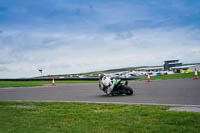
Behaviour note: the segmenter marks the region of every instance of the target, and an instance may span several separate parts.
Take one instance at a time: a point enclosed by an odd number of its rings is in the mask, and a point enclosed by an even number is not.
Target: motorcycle
[[[128,81],[125,81],[125,83],[122,83],[120,79],[116,79],[118,80],[115,80],[115,85],[111,93],[111,95],[124,95],[122,94],[128,95],[132,95],[133,93],[133,89],[132,88],[128,86]]]
[[[127,95],[131,95],[133,94],[133,90],[132,88],[128,86],[128,81],[122,82],[121,79],[112,78],[108,77],[108,79],[105,75],[105,78],[103,74],[102,76],[101,74],[99,84],[99,88],[106,93],[107,93],[108,89],[108,88],[112,88],[112,90],[109,95],[125,95],[123,94]],[[103,78],[103,83],[102,81]]]

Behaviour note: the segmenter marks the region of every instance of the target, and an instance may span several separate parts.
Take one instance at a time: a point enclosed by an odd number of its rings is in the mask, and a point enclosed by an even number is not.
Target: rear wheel
[[[124,85],[121,86],[123,90],[124,90],[126,95],[132,95],[133,93],[133,89],[131,87]]]
[[[133,93],[133,92],[132,88],[130,88],[126,90],[126,95],[132,95]]]

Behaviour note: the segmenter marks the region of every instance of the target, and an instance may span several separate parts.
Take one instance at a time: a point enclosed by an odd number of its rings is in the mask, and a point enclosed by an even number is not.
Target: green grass
[[[0,81],[0,88],[9,87],[28,87],[37,86],[41,86],[45,84],[50,84],[53,82],[51,81]],[[61,80],[63,81],[59,80],[61,81],[55,81],[56,84],[64,83],[67,84],[82,83],[95,83],[98,81],[69,81],[65,80],[67,81]]]
[[[151,76],[151,80],[161,80],[174,79],[178,79],[191,78],[189,79],[194,78],[194,73],[193,72],[191,73],[182,73],[169,75],[157,76]],[[140,80],[145,80],[148,78],[144,77],[146,78],[137,79]],[[197,74],[200,75],[200,72]]]
[[[66,133],[155,133],[159,132],[166,133],[198,133],[200,130],[200,113],[188,112],[183,112],[167,111],[168,106],[155,106],[133,105],[102,104],[82,103],[73,103],[51,102],[4,102],[0,101],[0,133]]]
[[[1,88],[6,87],[23,87],[36,86],[40,86],[47,83],[51,83],[50,82],[44,81],[0,81],[0,86]]]

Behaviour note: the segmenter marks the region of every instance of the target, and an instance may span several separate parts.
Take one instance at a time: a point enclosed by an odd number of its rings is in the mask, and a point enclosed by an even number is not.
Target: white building
[[[199,72],[200,70],[200,65],[183,65],[185,66],[172,67],[172,70],[175,72],[181,73],[179,72],[183,71],[189,71],[194,72],[196,68]]]
[[[162,67],[148,67],[136,69],[136,71],[140,71],[151,72],[155,72],[164,71],[164,67],[160,66]]]

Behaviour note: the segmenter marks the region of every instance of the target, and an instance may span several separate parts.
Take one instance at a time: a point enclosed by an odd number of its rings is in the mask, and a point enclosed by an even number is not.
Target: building
[[[168,61],[164,61],[164,70],[166,71],[167,70],[171,70],[172,67],[177,67],[182,66],[182,63],[179,62],[179,60],[166,60]]]
[[[174,67],[170,68],[175,72],[177,73],[184,72],[194,72],[196,68],[199,72],[200,70],[200,65],[185,65],[183,66]]]
[[[164,69],[162,66],[160,67],[147,67],[136,69],[136,71],[140,71],[151,72],[157,72],[165,70]]]

